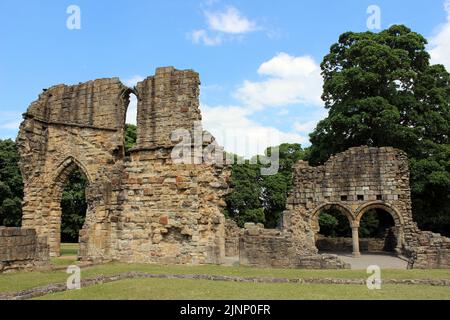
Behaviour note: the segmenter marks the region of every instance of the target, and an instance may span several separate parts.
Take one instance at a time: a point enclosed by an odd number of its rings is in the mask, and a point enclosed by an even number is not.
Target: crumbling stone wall
[[[318,235],[316,242],[316,246],[320,252],[352,252],[353,246],[352,238],[342,237],[325,237]],[[360,252],[380,253],[383,252],[393,252],[396,246],[395,239],[389,238],[359,238],[359,244]]]
[[[0,273],[26,269],[32,269],[36,267],[42,267],[49,263],[49,254],[46,239],[39,239],[34,229],[10,228],[0,227]]]
[[[290,232],[273,229],[264,229],[264,225],[249,223],[245,225],[245,229],[243,233],[240,237],[239,256],[241,265],[259,267],[301,268],[314,269],[340,269],[349,268],[350,266],[342,261],[337,256],[328,254],[323,255],[315,254],[306,254],[299,249],[300,245]]]
[[[226,219],[225,224],[225,256],[230,257],[234,257],[239,256],[239,243],[240,237],[243,233],[243,229],[239,227],[235,221],[228,219]]]
[[[311,167],[304,161],[298,162],[294,168],[294,187],[288,199],[288,206],[284,216],[284,227],[292,231],[295,236],[304,240],[311,249],[316,246],[314,236],[318,229],[318,216],[323,209],[334,207],[347,216],[352,227],[357,229],[362,216],[370,209],[382,208],[391,214],[398,230],[399,248],[414,244],[417,227],[412,219],[409,183],[409,171],[406,153],[392,148],[379,148],[359,147],[350,149],[332,157],[323,166]]]
[[[391,214],[395,223],[394,232],[396,239],[396,252],[412,258],[410,265],[415,267],[442,266],[448,261],[448,239],[437,235],[433,236],[435,240],[422,240],[431,238],[419,230],[412,218],[408,160],[406,153],[400,150],[388,147],[378,148],[370,148],[365,146],[350,149],[344,152],[331,157],[323,166],[310,167],[307,162],[299,161],[294,167],[293,188],[288,199],[283,223],[285,230],[292,232],[293,236],[304,244],[303,250],[308,253],[316,251],[315,240],[315,234],[319,232],[318,216],[323,209],[334,208],[339,210],[347,217],[352,228],[353,248],[354,254],[359,255],[359,240],[358,231],[361,219],[366,212],[371,209],[382,209]]]
[[[50,247],[50,256],[58,256],[60,251],[61,215],[60,204],[63,188],[71,172],[77,168],[82,170],[89,182],[86,192],[88,207],[85,224],[80,234],[81,252],[82,256],[100,258],[107,257],[112,249],[110,239],[112,228],[108,216],[117,204],[117,196],[119,192],[124,153],[123,141],[125,117],[127,102],[124,95],[129,89],[120,83],[118,78],[96,80],[74,86],[58,85],[45,90],[29,108],[20,127],[17,143],[21,159],[20,166],[24,182],[23,227],[35,229],[38,235],[47,237]]]
[[[171,155],[178,142],[172,139],[173,130],[184,130],[194,134],[194,126],[202,134],[198,97],[200,83],[198,74],[191,70],[181,71],[170,67],[157,69],[156,74],[137,84],[136,88],[127,88],[117,78],[96,80],[74,86],[59,85],[46,90],[30,107],[24,117],[17,140],[21,160],[20,165],[25,184],[23,227],[35,229],[38,235],[47,237],[51,256],[59,256],[61,216],[60,201],[63,187],[70,173],[76,168],[80,168],[88,179],[89,184],[86,191],[88,207],[85,224],[80,232],[80,257],[85,260],[117,260],[129,262],[200,263],[219,263],[224,255],[224,219],[221,210],[225,203],[222,198],[228,189],[228,173],[220,163],[182,163],[174,161]],[[128,158],[124,152],[124,130],[126,109],[132,92],[138,96],[137,144]],[[192,151],[195,147],[192,139],[183,139],[183,145]],[[201,149],[196,160],[202,160],[203,154]],[[222,150],[218,147],[218,155]]]

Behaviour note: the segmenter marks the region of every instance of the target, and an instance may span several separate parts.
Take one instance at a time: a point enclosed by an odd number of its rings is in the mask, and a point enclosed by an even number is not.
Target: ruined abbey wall
[[[378,148],[371,148],[363,146],[350,149],[344,152],[331,157],[323,166],[313,167],[309,166],[307,162],[299,161],[294,168],[293,187],[287,202],[287,209],[284,214],[284,229],[290,231],[293,235],[302,245],[302,251],[309,253],[318,251],[315,245],[316,235],[319,231],[318,217],[322,210],[333,208],[338,210],[348,218],[352,231],[353,253],[358,256],[360,252],[359,230],[360,222],[365,213],[371,209],[381,209],[391,214],[395,225],[393,232],[395,236],[396,252],[410,258],[410,267],[422,268],[431,267],[447,267],[449,259],[450,239],[430,232],[421,232],[412,218],[408,159],[406,153],[400,150],[388,147]]]
[[[305,162],[301,161],[296,164],[294,170],[294,185],[293,190],[288,200],[288,209],[285,213],[284,226],[293,232],[295,236],[302,239],[307,247],[314,247],[315,235],[318,231],[318,216],[323,209],[334,207],[347,216],[352,227],[357,230],[362,217],[368,210],[380,208],[391,214],[397,228],[398,242],[399,249],[409,246],[414,245],[417,228],[412,219],[409,180],[408,160],[406,154],[399,150],[391,148],[379,148],[360,147],[352,148],[329,159],[323,166],[311,167]]]
[[[23,227],[35,229],[38,235],[47,237],[52,257],[59,255],[61,218],[60,202],[63,187],[72,171],[77,167],[83,171],[89,182],[86,192],[88,207],[85,224],[80,232],[80,255],[82,259],[99,261],[116,260],[130,262],[219,263],[224,255],[224,219],[220,209],[225,205],[222,199],[228,188],[227,180],[228,175],[221,165],[184,163],[174,163],[171,154],[176,143],[171,136],[174,130],[181,129],[191,132],[201,119],[198,100],[200,82],[198,74],[192,71],[179,71],[171,67],[158,69],[155,75],[137,84],[136,88],[127,88],[117,78],[96,80],[74,86],[59,85],[48,89],[30,107],[25,115],[17,141],[21,158],[20,165],[25,184]],[[132,92],[138,96],[137,144],[128,157],[124,152],[124,130],[126,109]],[[192,140],[185,140],[184,144],[193,150]]]

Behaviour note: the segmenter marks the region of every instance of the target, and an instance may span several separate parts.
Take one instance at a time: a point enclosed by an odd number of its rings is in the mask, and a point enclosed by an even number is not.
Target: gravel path
[[[362,254],[361,257],[354,258],[351,253],[344,253],[340,254],[337,254],[340,258],[351,265],[351,269],[356,270],[361,270],[366,268],[371,265],[378,265],[382,269],[407,269],[407,261],[399,258],[393,255],[383,254]]]

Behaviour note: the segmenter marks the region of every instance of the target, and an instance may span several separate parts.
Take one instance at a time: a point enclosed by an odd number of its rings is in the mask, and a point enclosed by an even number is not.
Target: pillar
[[[359,246],[359,224],[352,223],[352,233],[353,251],[353,256],[355,257],[359,257],[361,256]]]

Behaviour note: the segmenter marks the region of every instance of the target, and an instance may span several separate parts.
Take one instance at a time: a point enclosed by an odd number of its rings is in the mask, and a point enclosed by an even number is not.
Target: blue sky
[[[414,1],[408,0],[344,0],[338,1],[320,0],[236,1],[214,0],[153,1],[147,0],[110,1],[102,0],[42,0],[38,1],[0,0],[0,138],[15,138],[22,114],[43,89],[58,83],[73,84],[97,78],[118,76],[129,85],[154,73],[155,67],[172,65],[179,69],[194,69],[200,73],[202,82],[201,101],[205,128],[213,133],[228,150],[242,153],[251,153],[277,141],[298,142],[308,146],[308,136],[317,122],[327,114],[320,100],[321,82],[319,64],[331,45],[345,31],[367,31],[367,7],[377,5],[381,11],[381,27],[386,28],[393,24],[405,24],[430,39],[433,62],[450,66],[450,1],[445,8],[445,0]],[[81,9],[81,29],[71,30],[65,25],[70,15],[66,11],[71,4]],[[133,121],[135,111],[131,105],[129,117]]]

